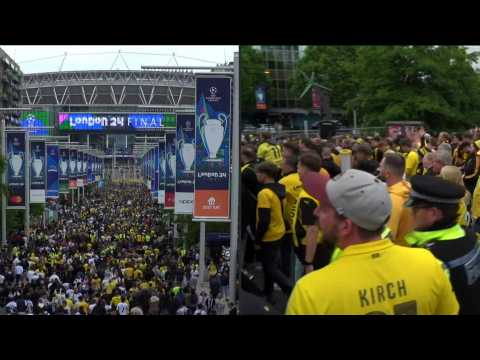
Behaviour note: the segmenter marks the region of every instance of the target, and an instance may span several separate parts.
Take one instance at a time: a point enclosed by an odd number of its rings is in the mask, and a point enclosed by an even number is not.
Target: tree
[[[298,64],[298,69],[308,76],[312,73],[316,74],[317,82],[332,89],[331,107],[341,107],[350,112],[353,108],[358,111],[361,126],[381,126],[387,121],[414,120],[423,121],[433,129],[456,129],[474,126],[480,119],[480,77],[472,65],[478,60],[478,53],[468,53],[464,46],[311,46],[306,49],[305,55]],[[305,77],[298,71],[294,78],[292,89],[299,94],[305,87]],[[304,106],[310,107],[309,99],[305,99]]]
[[[390,120],[420,120],[425,122],[431,127],[437,129],[451,129],[472,126],[477,119],[480,106],[480,98],[478,94],[480,87],[479,78],[471,64],[478,58],[476,54],[467,54],[466,48],[458,46],[365,46],[358,48],[354,73],[360,86],[357,97],[352,100],[358,106],[364,125],[381,125]]]
[[[241,109],[242,113],[254,113],[256,109],[255,88],[259,85],[267,85],[267,100],[273,96],[272,92],[273,90],[271,86],[272,82],[270,77],[266,73],[265,60],[263,54],[250,46],[242,46],[240,53],[240,83]]]
[[[358,87],[353,71],[353,66],[356,56],[356,46],[310,46],[306,48],[304,55],[299,62],[297,67],[298,71],[293,75],[291,88],[292,92],[298,96],[302,93],[307,83],[304,74],[309,77],[313,72],[317,83],[332,89],[331,98],[331,107],[344,108],[347,101],[353,98]],[[301,105],[307,108],[311,108],[311,97],[306,96],[301,100]]]

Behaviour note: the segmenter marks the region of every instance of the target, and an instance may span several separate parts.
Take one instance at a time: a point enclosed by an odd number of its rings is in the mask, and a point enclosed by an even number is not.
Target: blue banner
[[[58,145],[47,144],[47,198],[53,199],[57,199],[59,196],[59,149]]]
[[[47,166],[46,157],[46,149],[44,141],[33,141],[33,139],[30,143],[30,156],[31,160],[30,175],[30,203],[34,204],[38,203],[42,204],[45,203],[46,191],[46,170]]]
[[[26,152],[26,132],[22,131],[15,132],[7,131],[6,134],[6,158],[8,165],[7,177],[8,197],[7,208],[24,209],[26,204],[26,183],[25,174]]]
[[[171,132],[165,134],[166,140],[166,147],[165,151],[166,161],[166,172],[165,195],[165,209],[174,209],[175,205],[175,183],[176,161],[175,153],[176,151],[176,134]]]
[[[195,141],[196,151],[195,155],[194,200],[194,218],[213,219],[230,219],[230,179],[231,145],[232,94],[232,77],[219,74],[196,76],[196,120]]]
[[[88,154],[87,173],[88,184],[90,184],[94,182],[93,171],[93,156]]]
[[[256,109],[259,110],[267,110],[266,90],[266,87],[263,85],[261,85],[256,87],[255,91],[256,105]]]
[[[154,157],[154,181],[153,192],[154,192],[153,196],[157,201],[158,203],[158,198],[159,178],[159,155],[158,146],[153,149]]]
[[[60,148],[59,153],[59,192],[64,194],[68,194],[69,172],[69,150],[65,148]]]
[[[165,185],[166,167],[165,146],[165,141],[161,141],[158,146],[159,150],[159,193],[158,197],[159,203],[163,205],[165,202]]]
[[[72,189],[76,189],[77,187],[77,182],[76,184],[77,176],[77,150],[73,149],[69,149],[69,188]]]
[[[176,169],[175,192],[175,214],[193,214],[194,183],[195,155],[195,114],[177,114],[176,145]]]

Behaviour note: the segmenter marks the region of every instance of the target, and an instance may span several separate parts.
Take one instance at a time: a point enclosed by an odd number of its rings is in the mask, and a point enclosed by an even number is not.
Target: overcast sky
[[[173,66],[177,65],[184,66],[213,66],[227,62],[233,61],[234,52],[238,51],[238,46],[121,46],[117,45],[112,46],[21,46],[0,45],[3,50],[19,65],[24,74],[42,72],[54,72],[59,71],[63,61],[62,71],[85,70],[107,70],[111,69],[128,70],[140,70],[142,66],[149,65],[164,66],[168,65]],[[171,54],[175,53],[176,62]],[[118,56],[119,49],[122,57]]]

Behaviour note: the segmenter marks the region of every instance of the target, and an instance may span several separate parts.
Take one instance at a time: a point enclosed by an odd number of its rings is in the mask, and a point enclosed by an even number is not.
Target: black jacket
[[[260,189],[260,185],[257,180],[255,172],[253,168],[253,163],[250,163],[248,167],[242,172],[241,177],[241,219],[242,233],[244,233],[249,224],[253,232],[254,231],[256,219],[256,208],[257,202],[256,197]]]
[[[449,262],[462,257],[473,251],[478,245],[475,233],[470,230],[466,230],[466,235],[461,238],[452,240],[434,241],[428,243],[426,247],[440,260],[444,262],[449,267],[450,275],[450,280],[460,306],[460,314],[480,314],[480,254],[477,250],[477,255],[471,261],[465,265],[451,268]]]

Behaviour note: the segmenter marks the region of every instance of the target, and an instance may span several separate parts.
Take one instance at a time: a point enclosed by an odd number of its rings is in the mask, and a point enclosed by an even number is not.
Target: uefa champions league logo
[[[212,86],[211,88],[210,86],[210,94],[213,96],[215,96],[217,92],[218,91],[216,87]]]

